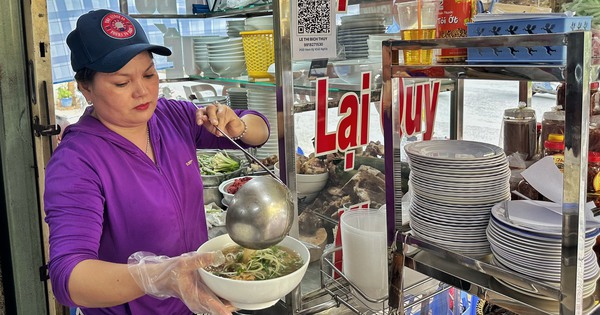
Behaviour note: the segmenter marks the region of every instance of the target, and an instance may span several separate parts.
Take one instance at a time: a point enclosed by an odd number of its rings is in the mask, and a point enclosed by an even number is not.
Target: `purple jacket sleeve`
[[[56,152],[46,170],[45,209],[47,215],[45,219],[50,228],[49,242],[51,242],[49,270],[54,295],[61,304],[72,306],[76,305],[70,298],[68,285],[70,276],[73,269],[78,263],[84,260],[98,258],[97,247],[101,236],[103,217],[103,198],[100,194],[99,183],[95,174],[87,165],[84,158],[68,145],[64,145]],[[81,176],[70,176],[70,174],[81,174]]]

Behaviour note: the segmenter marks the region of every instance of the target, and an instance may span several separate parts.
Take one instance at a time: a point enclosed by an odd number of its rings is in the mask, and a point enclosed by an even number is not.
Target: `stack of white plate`
[[[227,37],[221,36],[198,36],[193,38],[194,60],[197,68],[202,71],[205,76],[209,76],[214,75],[210,67],[209,61],[209,57],[207,45],[208,42],[227,40]]]
[[[557,204],[549,202],[517,200],[501,202],[492,208],[492,216],[487,229],[487,234],[493,255],[493,262],[502,267],[559,287],[561,278],[562,215],[552,211],[544,206]],[[600,228],[587,228],[585,239],[584,274],[583,297],[593,294],[596,288],[596,282],[600,274],[600,269],[593,248],[596,240],[596,236],[600,234]],[[496,279],[501,283],[521,293],[544,299],[553,300],[552,298],[541,295],[532,288],[523,287],[508,280]]]
[[[409,143],[403,147],[409,158],[410,174],[409,183],[413,196],[409,211],[411,227],[415,235],[452,251],[474,257],[481,257],[490,253],[489,243],[486,236],[486,230],[490,215],[491,208],[498,202],[509,200],[510,196],[509,181],[510,171],[506,157],[502,149],[494,145],[478,142],[458,140],[433,140]]]
[[[247,91],[247,103],[248,109],[255,110],[261,113],[269,120],[271,133],[267,142],[261,147],[257,149],[256,156],[261,159],[269,157],[273,155],[278,155],[277,119],[276,102],[276,95],[274,89],[265,89],[254,87],[250,87]]]
[[[206,43],[208,54],[208,60],[212,71],[221,77],[237,77],[246,72],[246,65],[242,42],[242,37],[234,37],[218,41],[215,41]]]
[[[231,88],[227,90],[227,93],[229,97],[229,106],[234,109],[246,109],[248,106],[247,88]]]
[[[341,24],[338,28],[337,33],[337,39],[339,44],[344,47],[344,50],[346,59],[364,58],[368,58],[368,46],[367,41],[370,34],[380,34],[385,32],[386,26],[384,25],[385,15],[378,13],[373,13],[369,14],[351,15],[341,17]]]
[[[241,19],[243,20],[229,20],[225,23],[227,23],[227,33],[229,37],[241,37],[240,32],[245,30],[245,20]]]

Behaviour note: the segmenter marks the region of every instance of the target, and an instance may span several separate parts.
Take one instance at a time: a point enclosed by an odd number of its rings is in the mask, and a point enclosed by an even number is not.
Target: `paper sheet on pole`
[[[292,3],[292,18],[293,22],[291,31],[292,57],[293,60],[321,59],[326,58],[335,58],[337,55],[336,46],[336,25],[335,18],[336,2],[332,0],[294,0]]]

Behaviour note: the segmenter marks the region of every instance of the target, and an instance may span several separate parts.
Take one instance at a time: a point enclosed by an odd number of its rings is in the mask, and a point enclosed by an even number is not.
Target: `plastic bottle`
[[[184,76],[183,63],[183,54],[181,36],[176,28],[168,28],[164,35],[164,45],[172,50],[172,54],[166,58],[168,62],[172,63],[172,67],[166,69],[166,78],[181,78]]]
[[[600,152],[589,152],[588,157],[588,166],[587,185],[587,189],[588,193],[596,193],[596,194],[600,193]]]
[[[590,111],[591,115],[600,115],[600,91],[599,93],[600,82],[592,82],[590,85]]]
[[[548,139],[544,143],[544,149],[543,156],[552,156],[556,165],[562,173],[564,166],[564,135],[560,134],[549,134]]]
[[[544,141],[548,140],[548,136],[551,134],[564,134],[565,122],[565,112],[559,107],[554,107],[551,111],[545,112],[542,117],[542,127],[541,144],[543,145]]]

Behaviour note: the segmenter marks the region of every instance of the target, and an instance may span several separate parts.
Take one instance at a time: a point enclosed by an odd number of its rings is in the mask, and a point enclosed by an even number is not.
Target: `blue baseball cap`
[[[71,51],[71,66],[75,72],[87,68],[100,72],[111,73],[119,70],[140,52],[147,51],[168,57],[172,53],[167,47],[150,44],[144,31],[139,23],[134,19],[122,13],[102,9],[89,12],[79,17],[75,28],[68,36],[66,41]]]

